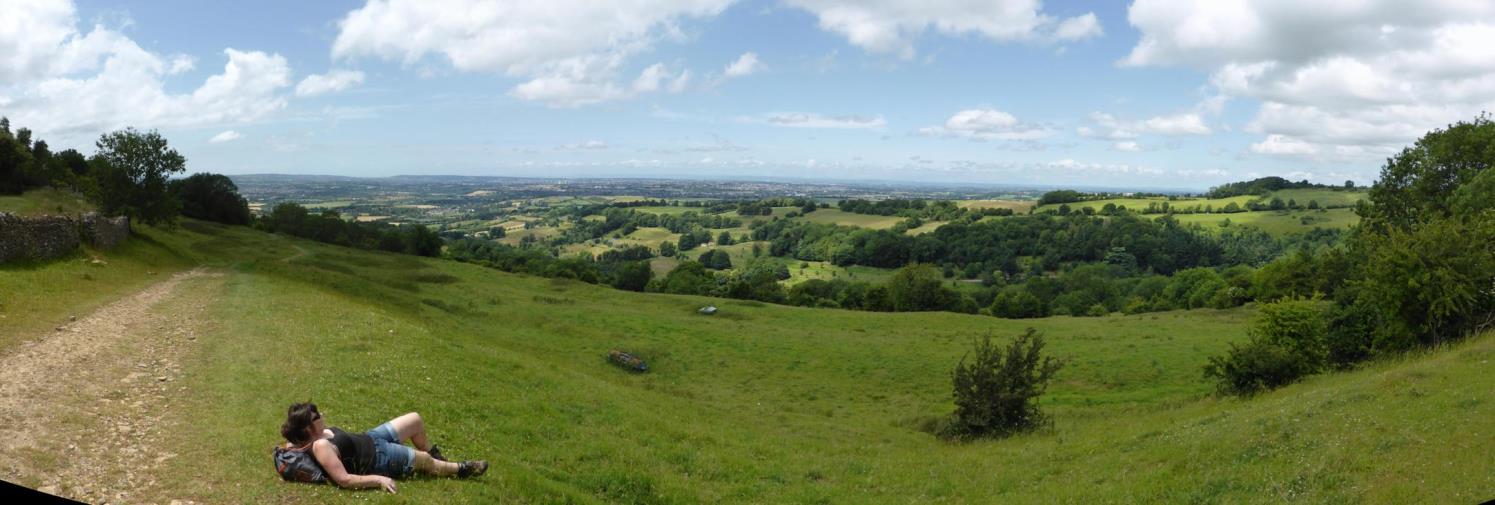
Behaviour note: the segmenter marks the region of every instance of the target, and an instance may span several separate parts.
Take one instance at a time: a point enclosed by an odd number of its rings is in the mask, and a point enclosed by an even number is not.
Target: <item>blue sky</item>
[[[1445,1],[1408,17],[1397,2],[1136,0],[1131,2],[904,0],[678,0],[499,2],[444,0],[245,2],[7,0],[8,22],[0,19],[0,112],[54,144],[88,151],[99,133],[126,126],[160,129],[187,158],[192,171],[361,175],[430,174],[607,177],[801,178],[1179,188],[1197,188],[1269,174],[1332,183],[1373,180],[1385,158],[1428,130],[1490,110],[1495,94],[1495,8],[1488,2]]]

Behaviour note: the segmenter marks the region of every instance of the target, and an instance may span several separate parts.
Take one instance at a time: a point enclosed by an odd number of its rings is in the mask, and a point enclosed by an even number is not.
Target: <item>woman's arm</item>
[[[313,443],[313,454],[329,478],[340,487],[358,489],[380,487],[391,493],[396,493],[396,486],[392,478],[378,475],[356,475],[348,473],[338,457],[335,449],[329,441],[322,439]]]

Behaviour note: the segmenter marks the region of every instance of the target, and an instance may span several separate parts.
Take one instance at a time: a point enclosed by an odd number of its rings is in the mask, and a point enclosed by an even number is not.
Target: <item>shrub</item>
[[[1054,358],[1041,356],[1045,341],[1034,329],[1029,328],[1010,343],[1005,350],[993,343],[991,334],[975,342],[970,362],[963,357],[952,373],[956,410],[943,435],[953,438],[976,437],[998,437],[1032,429],[1042,425],[1046,419],[1036,402],[1062,364]]]
[[[1211,357],[1203,375],[1217,381],[1217,388],[1221,393],[1245,396],[1287,385],[1310,373],[1310,366],[1303,358],[1280,346],[1254,340],[1244,346],[1239,347],[1234,344],[1225,356]]]
[[[1326,340],[1327,326],[1319,298],[1291,298],[1262,305],[1256,321],[1249,331],[1250,341],[1244,346],[1232,346],[1225,356],[1211,357],[1204,370],[1205,377],[1216,380],[1218,390],[1223,394],[1249,395],[1283,386],[1322,369],[1329,359],[1329,349]]]

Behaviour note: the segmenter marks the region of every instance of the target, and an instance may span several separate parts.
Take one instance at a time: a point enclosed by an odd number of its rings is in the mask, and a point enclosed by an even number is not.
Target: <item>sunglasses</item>
[[[322,415],[319,413],[321,412],[313,411],[313,416],[311,420],[315,421],[322,418]]]

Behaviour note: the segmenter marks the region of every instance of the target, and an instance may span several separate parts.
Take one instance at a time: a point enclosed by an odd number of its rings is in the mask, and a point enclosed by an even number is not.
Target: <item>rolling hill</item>
[[[154,478],[132,491],[131,501],[342,503],[378,499],[414,503],[634,503],[1309,502],[1477,502],[1495,488],[1495,414],[1488,380],[1495,334],[1343,374],[1331,374],[1247,400],[1216,398],[1199,375],[1205,358],[1243,339],[1251,308],[1018,321],[947,313],[889,314],[776,306],[743,301],[625,292],[568,281],[513,275],[456,262],[353,250],[186,219],[177,229],[148,228],[118,251],[85,251],[75,258],[0,268],[0,354],[45,336],[56,326],[177,272],[200,266],[221,275],[193,280],[152,310],[171,317],[179,299],[206,304],[174,388],[163,388],[159,431],[173,456],[151,465]],[[478,481],[408,479],[392,497],[281,482],[270,470],[268,455],[287,404],[310,399],[337,425],[364,430],[407,410],[425,415],[434,440],[455,458],[488,458],[494,468]],[[1046,334],[1049,352],[1069,362],[1042,403],[1055,419],[1050,429],[1008,439],[959,444],[943,443],[920,428],[951,410],[949,371],[979,335],[1012,336],[1030,325]],[[608,365],[602,356],[617,347],[649,359],[650,373],[632,374]],[[17,482],[35,486],[67,459],[33,457]],[[714,318],[694,313],[705,303],[723,308]],[[55,401],[84,404],[97,398],[71,397]]]

